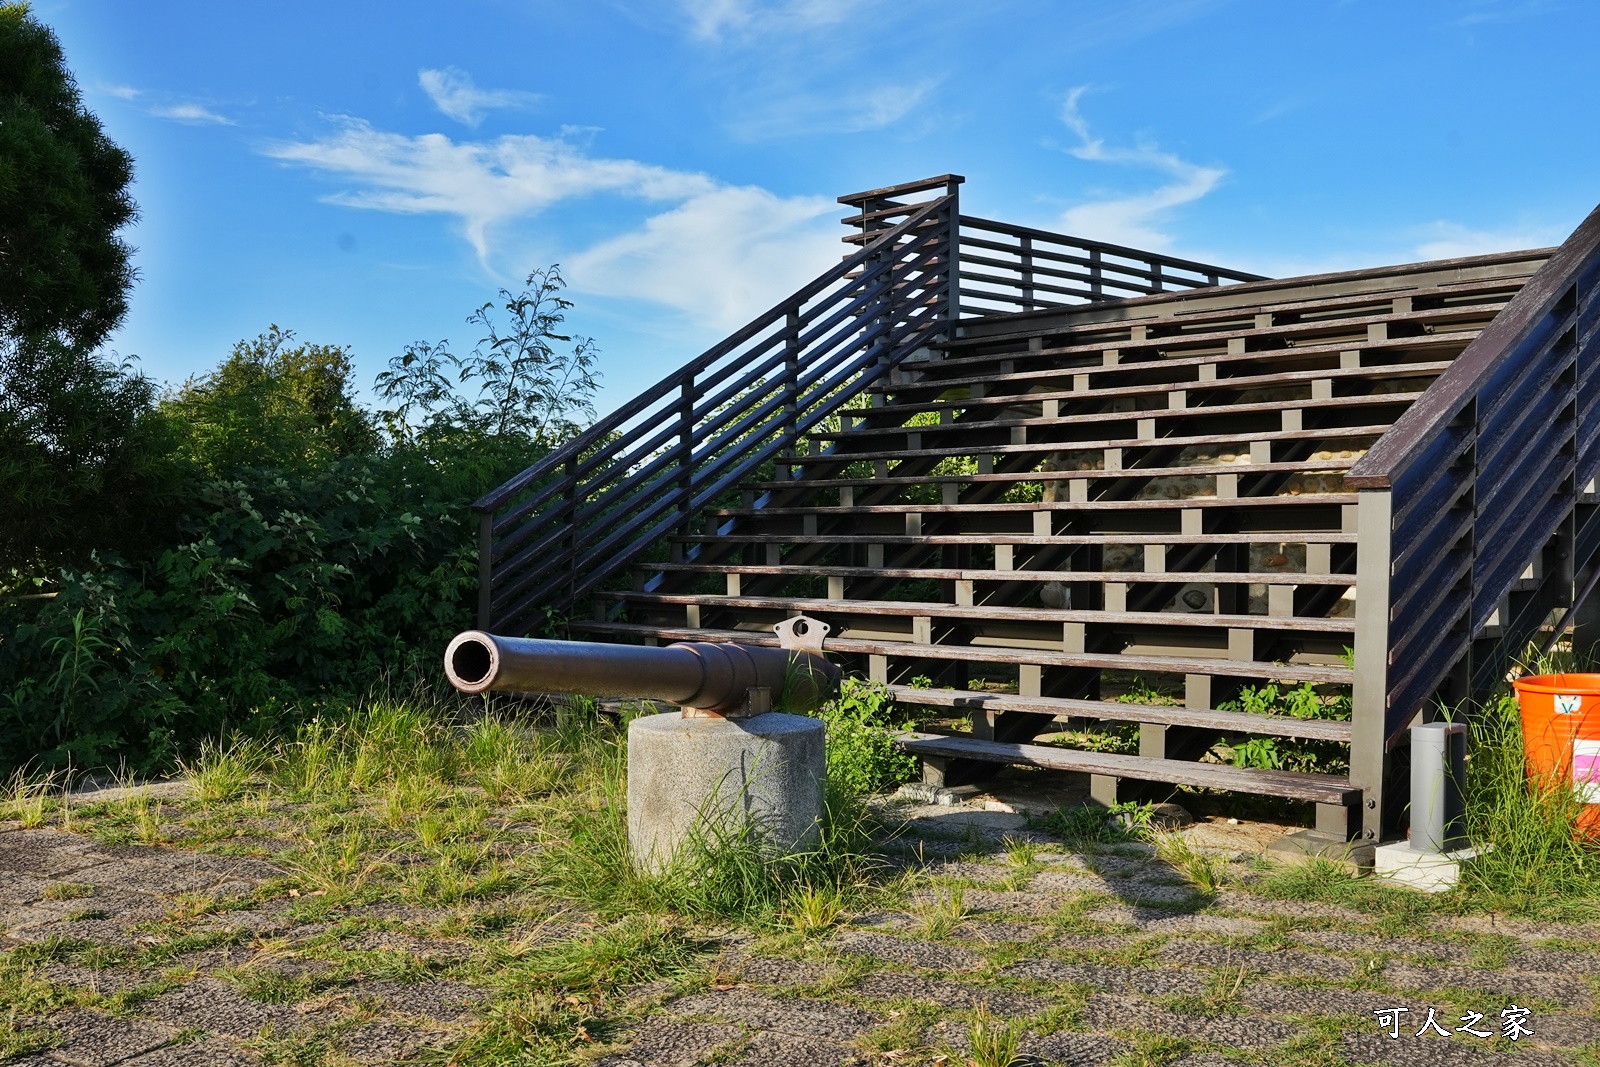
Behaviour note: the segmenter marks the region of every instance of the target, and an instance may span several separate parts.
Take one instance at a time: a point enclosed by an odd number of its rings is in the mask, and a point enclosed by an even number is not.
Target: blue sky
[[[618,404],[837,260],[841,193],[952,171],[965,174],[964,211],[1281,275],[1558,243],[1600,199],[1599,81],[1594,76],[1600,5],[1586,0],[1344,0],[1130,0],[1092,3],[1061,0],[600,0],[353,3],[35,0],[34,12],[58,32],[89,106],[136,160],[141,221],[130,231],[142,277],[113,348],[168,382],[214,367],[235,342],[277,323],[310,340],[351,346],[364,384],[411,340],[474,342],[467,314],[533,268],[560,261],[577,304],[568,325],[597,339],[605,378],[601,409]]]

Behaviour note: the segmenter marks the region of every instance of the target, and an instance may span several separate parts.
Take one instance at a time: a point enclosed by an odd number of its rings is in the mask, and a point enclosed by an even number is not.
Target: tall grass
[[[1469,839],[1484,852],[1463,869],[1462,886],[1468,893],[1484,895],[1481,904],[1498,909],[1546,912],[1568,905],[1591,907],[1600,902],[1600,842],[1577,832],[1576,821],[1583,809],[1568,782],[1532,779],[1527,775],[1520,709],[1514,697],[1501,693],[1465,716],[1472,734],[1465,787]]]
[[[692,917],[761,924],[778,922],[787,914],[793,926],[811,928],[831,923],[840,912],[869,893],[880,862],[870,857],[871,819],[858,798],[834,787],[826,791],[819,837],[812,847],[776,856],[751,821],[704,812],[665,868],[655,873],[640,868],[631,860],[626,819],[625,737],[615,728],[606,736],[590,736],[591,804],[576,809],[541,856],[541,880],[554,891],[609,916],[641,912],[670,912]]]

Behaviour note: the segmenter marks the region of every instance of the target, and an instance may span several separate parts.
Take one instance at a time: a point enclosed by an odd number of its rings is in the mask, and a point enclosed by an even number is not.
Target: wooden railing
[[[667,376],[562,447],[472,505],[480,524],[480,626],[502,633],[527,633],[558,625],[591,591],[674,531],[687,532],[696,515],[769,461],[796,453],[801,437],[934,338],[948,332],[955,314],[951,273],[958,203],[954,184],[941,196],[901,211],[902,221],[882,227],[863,248],[736,333]]]
[[[964,215],[960,217],[958,305],[963,316],[1045,310],[1174,291],[1262,280],[1262,276],[1127,247]],[[848,244],[861,244],[917,207],[901,201],[905,196],[943,187],[952,193],[964,180],[960,175],[941,176],[838,198],[859,210],[841,222],[860,228],[842,239]]]
[[[1509,651],[1520,651],[1556,608],[1572,600],[1576,503],[1600,464],[1600,211],[1596,209],[1416,403],[1353,465],[1344,482],[1360,492],[1353,773],[1369,789],[1381,774],[1383,754],[1440,691],[1461,696],[1483,691]],[[1496,654],[1471,654],[1488,636]]]

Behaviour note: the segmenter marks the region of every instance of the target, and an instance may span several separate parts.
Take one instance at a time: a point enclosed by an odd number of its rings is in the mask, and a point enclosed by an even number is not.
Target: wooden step
[[[1342,412],[1365,407],[1407,407],[1423,395],[1422,391],[1359,395],[1323,399],[1305,398],[1294,400],[1217,404],[1188,407],[1163,407],[1126,411],[1101,411],[1046,417],[997,418],[971,421],[931,423],[918,427],[907,427],[902,419],[910,416],[894,405],[861,411],[863,415],[893,418],[897,423],[889,426],[867,426],[836,431],[819,431],[806,433],[803,438],[818,441],[831,441],[875,435],[903,435],[912,429],[924,434],[961,433],[996,427],[1060,427],[1110,422],[1132,424],[1148,419],[1156,420],[1158,439],[1161,426],[1173,420],[1184,422],[1226,420],[1236,416],[1265,415],[1279,416],[1286,411]]]
[[[798,577],[811,575],[853,578],[891,578],[913,580],[923,579],[992,582],[1112,582],[1136,584],[1242,584],[1352,586],[1357,576],[1349,573],[1252,572],[1208,571],[1181,572],[1046,570],[1010,570],[936,567],[908,568],[791,565],[664,563],[639,562],[632,565],[637,570],[668,573],[734,574]]]
[[[1491,300],[1402,313],[1389,312],[1329,318],[1308,319],[1265,327],[1236,325],[1254,316],[1235,314],[1197,331],[1193,322],[1128,323],[1127,337],[1107,337],[1104,325],[1092,332],[1102,335],[1067,344],[1030,345],[1038,338],[1061,336],[1047,330],[1001,341],[965,338],[933,345],[947,353],[946,358],[932,364],[957,370],[991,361],[1052,359],[1111,349],[1126,354],[1233,345],[1244,349],[1230,353],[1227,358],[1289,356],[1308,350],[1336,351],[1351,348],[1403,347],[1406,342],[1426,344],[1441,334],[1475,334],[1506,306],[1506,300]],[[1382,326],[1384,335],[1397,326],[1408,336],[1372,336],[1371,326]],[[998,346],[998,351],[962,356],[955,353],[981,346]],[[1132,327],[1145,326],[1145,336],[1135,336]]]
[[[1006,743],[968,737],[906,732],[896,736],[896,746],[916,756],[1000,763],[1282,797],[1321,804],[1350,805],[1359,803],[1361,793],[1346,777],[1248,768],[1108,753],[1097,753],[1044,745]]]
[[[1099,499],[1087,501],[964,503],[948,504],[894,503],[849,506],[825,505],[710,509],[706,514],[717,518],[801,516],[842,517],[865,514],[983,515],[1048,511],[1059,511],[1071,513],[1165,511],[1185,509],[1284,508],[1298,509],[1357,505],[1359,496],[1352,492],[1338,493],[1313,493],[1242,497],[1201,497],[1148,500],[1113,500]],[[796,480],[787,487],[804,487],[806,482]]]
[[[936,484],[1009,484],[1033,482],[1061,482],[1176,477],[1254,476],[1264,474],[1333,473],[1346,471],[1359,457],[1339,460],[1313,460],[1273,463],[1222,463],[1207,465],[1049,471],[1039,470],[1006,473],[936,474],[834,478],[807,478],[743,483],[742,488],[756,490],[834,489],[846,487],[913,487]]]
[[[969,456],[977,452],[990,455],[1050,455],[1058,452],[1079,451],[1161,449],[1302,441],[1315,443],[1380,437],[1392,424],[1376,424],[1295,430],[1243,431],[1222,434],[1119,438],[1091,440],[1042,440],[1024,444],[973,444],[931,448],[848,451],[838,446],[824,454],[777,458],[778,466],[828,465],[877,459],[938,458]],[[1007,428],[1012,424],[1002,420],[987,420],[964,424],[975,430]],[[907,435],[920,434],[924,427],[908,425],[902,428]],[[854,442],[850,436],[841,436],[840,446]]]
[[[1212,676],[1350,685],[1354,671],[1341,665],[1298,663],[1275,663],[1219,658],[1075,653],[981,645],[951,645],[829,637],[824,650],[845,654],[879,655],[902,659],[965,661],[1004,664]],[[572,630],[611,636],[648,637],[671,641],[714,641],[776,646],[777,638],[771,631],[692,629],[625,623],[573,621]]]
[[[898,703],[909,706],[947,707],[958,711],[981,712],[1017,711],[1033,714],[1049,714],[1064,722],[1077,719],[1178,726],[1232,733],[1351,743],[1352,729],[1350,721],[1285,717],[1175,706],[1152,705],[1110,701],[1038,697],[947,689],[926,689],[903,685],[888,685]]]
[[[607,591],[594,594],[597,599],[648,605],[694,605],[714,609],[748,609],[803,613],[829,622],[831,616],[861,615],[1031,622],[1051,624],[1078,623],[1089,625],[1226,628],[1340,634],[1354,634],[1354,619],[1342,618],[1164,612],[1121,612],[980,605],[969,606],[930,602],[783,597],[688,593],[667,594],[626,591]]]
[[[1174,392],[1213,394],[1290,386],[1309,386],[1313,382],[1392,381],[1404,378],[1436,378],[1450,369],[1450,360],[1431,360],[1425,363],[1390,363],[1380,366],[1349,366],[1317,371],[1283,371],[1277,374],[1243,374],[1237,378],[1189,379],[1170,382],[1142,382],[1136,386],[1108,386],[1101,389],[1054,389],[1024,394],[1002,394],[992,397],[954,398],[913,403],[895,403],[894,413],[919,414],[928,411],[952,411],[991,410],[1053,400],[1070,403],[1090,403],[1138,397],[1163,397]],[[1195,405],[1196,409],[1220,405]],[[861,430],[863,435],[881,430]],[[1061,371],[1069,379],[1073,371]],[[1395,394],[1375,394],[1380,398]],[[1359,394],[1364,399],[1374,394]]]
[[[1107,545],[1211,545],[1356,544],[1358,535],[1354,533],[1323,531],[1267,531],[1247,533],[1183,534],[1120,531],[1115,533],[1038,535],[1002,533],[927,535],[879,534],[820,534],[816,535],[747,533],[735,530],[716,534],[673,535],[672,542],[688,544],[727,544],[937,546],[970,546],[1005,545],[1037,547]]]
[[[1290,346],[1285,349],[1256,349],[1243,352],[1208,352],[1198,355],[1145,355],[1144,344],[1119,342],[1014,350],[903,366],[893,379],[867,387],[867,392],[901,397],[935,390],[968,389],[972,386],[1023,386],[1082,374],[1095,378],[1184,371],[1195,374],[1206,365],[1217,370],[1219,380],[1228,381],[1230,368],[1278,363],[1337,361],[1345,351],[1363,355],[1402,355],[1440,350],[1464,349],[1493,318],[1486,314],[1482,321],[1461,330],[1438,331],[1413,338],[1354,338]],[[1362,364],[1376,368],[1406,365],[1400,360]],[[1151,342],[1165,352],[1172,349],[1171,342]],[[1180,343],[1182,347],[1197,347],[1202,338]],[[1106,363],[1105,352],[1115,352],[1118,362]],[[923,378],[906,378],[906,373],[921,373]],[[1047,360],[1057,360],[1045,366],[1034,366]],[[994,371],[1008,364],[1013,370]],[[1127,358],[1136,353],[1145,358]]]
[[[1514,258],[1526,261],[1526,273],[1491,275],[1440,284],[1420,284],[1416,275],[1391,271],[1386,278],[1375,276],[1372,287],[1311,298],[1299,297],[1272,300],[1272,282],[1228,287],[1235,299],[1222,306],[1190,308],[1184,294],[1170,293],[1111,302],[1093,306],[1054,309],[1050,311],[994,316],[994,321],[1003,327],[1008,319],[1016,324],[1015,329],[978,333],[965,323],[962,336],[933,342],[932,346],[950,353],[994,343],[1024,343],[1036,336],[1063,337],[1099,333],[1119,333],[1131,340],[1131,329],[1142,326],[1148,332],[1241,321],[1265,314],[1284,319],[1317,315],[1335,319],[1346,318],[1364,308],[1378,309],[1396,299],[1470,299],[1477,293],[1489,298],[1513,296],[1548,257],[1548,249],[1532,256],[1517,254]],[[1301,288],[1313,279],[1278,279],[1278,288]]]

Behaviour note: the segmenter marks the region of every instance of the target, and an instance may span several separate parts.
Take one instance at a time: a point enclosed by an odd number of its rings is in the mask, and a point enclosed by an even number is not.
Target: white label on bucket
[[[1574,790],[1579,800],[1585,803],[1600,804],[1600,740],[1575,739],[1573,745],[1573,777]]]
[[[1582,696],[1578,695],[1556,694],[1554,698],[1554,709],[1556,713],[1565,715],[1576,714],[1581,710]]]

